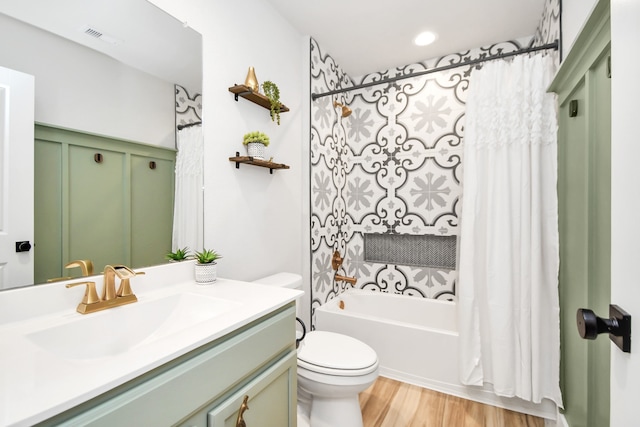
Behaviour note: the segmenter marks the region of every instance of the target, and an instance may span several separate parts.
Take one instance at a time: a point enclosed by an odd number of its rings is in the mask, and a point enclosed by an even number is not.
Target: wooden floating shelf
[[[230,157],[228,161],[235,162],[236,166],[238,170],[241,163],[270,169],[270,173],[272,174],[274,169],[287,169],[291,168],[287,165],[259,159],[249,156],[240,156],[238,151],[235,157]]]
[[[243,85],[236,85],[229,88],[229,91],[235,94],[235,99],[237,102],[239,96],[244,98],[256,104],[261,106],[269,111],[271,105],[270,100],[266,96],[256,92],[253,92],[253,90],[247,86]],[[281,113],[290,111],[288,107],[281,103],[280,111]]]

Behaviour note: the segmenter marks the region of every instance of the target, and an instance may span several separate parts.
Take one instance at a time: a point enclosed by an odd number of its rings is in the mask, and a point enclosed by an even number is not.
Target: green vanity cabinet
[[[192,417],[180,425],[186,427],[204,426],[211,427],[235,427],[240,409],[245,399],[247,399],[247,410],[242,413],[243,418],[247,427],[272,426],[295,426],[296,412],[295,400],[291,403],[292,396],[296,395],[296,355],[294,351],[283,358],[233,395],[220,402],[216,402],[206,409]]]
[[[52,278],[78,275],[78,271],[65,270],[63,266],[74,259],[90,259],[94,263],[96,274],[107,264],[123,264],[135,267],[155,265],[165,262],[165,254],[171,250],[174,192],[175,150],[130,142],[41,125],[35,127],[35,217],[34,232],[35,282],[40,283]]]
[[[43,426],[173,426],[234,426],[243,397],[249,395],[248,405],[249,409],[243,414],[247,427],[269,426],[292,427],[296,426],[296,361],[295,338],[295,303],[289,304],[227,335],[186,354],[160,367],[41,424]]]

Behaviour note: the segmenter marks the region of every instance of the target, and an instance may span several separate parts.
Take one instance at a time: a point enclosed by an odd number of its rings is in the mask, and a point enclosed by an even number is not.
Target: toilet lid
[[[318,372],[339,370],[343,371],[359,371],[358,374],[362,374],[377,366],[377,354],[370,346],[354,338],[345,335],[324,331],[314,331],[306,334],[298,349],[297,357],[299,365]],[[350,374],[348,372],[344,372],[344,376]]]

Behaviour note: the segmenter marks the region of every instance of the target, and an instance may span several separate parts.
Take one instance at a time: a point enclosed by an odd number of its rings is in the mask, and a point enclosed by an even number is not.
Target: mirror
[[[172,149],[176,147],[176,124],[192,121],[198,117],[193,112],[199,102],[202,85],[202,40],[199,34],[146,0],[0,0],[0,37],[7,42],[0,45],[0,66],[35,75],[35,121],[48,126]],[[176,106],[177,99],[186,99],[187,106]],[[138,268],[146,265],[131,265]]]

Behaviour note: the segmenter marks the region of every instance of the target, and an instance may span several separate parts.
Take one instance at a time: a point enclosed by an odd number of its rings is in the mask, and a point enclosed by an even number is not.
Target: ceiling
[[[146,0],[14,0],[0,0],[0,13],[4,14],[101,52],[121,62],[172,83],[177,83],[199,92],[202,82],[201,36]],[[86,26],[91,27],[109,38],[116,39],[113,44],[80,31]]]
[[[495,43],[533,35],[543,12],[545,0],[400,0],[392,2],[387,0],[267,0],[302,34],[313,36],[325,53],[329,54],[347,74],[353,78],[428,59]],[[416,47],[412,41],[418,33],[427,30],[438,33],[438,38],[431,46]]]
[[[302,34],[312,36],[349,76],[355,77],[486,45],[533,35],[542,14],[545,0],[400,0],[392,3],[387,0],[263,0],[268,2]],[[201,43],[199,35],[145,0],[0,0],[0,12],[98,50],[123,62],[172,82],[194,87],[190,82],[201,82]],[[119,40],[114,46],[92,38],[77,30],[85,24]],[[417,33],[426,30],[435,31],[439,37],[431,46],[417,47],[411,42]],[[185,78],[184,73],[197,70],[197,74]]]

